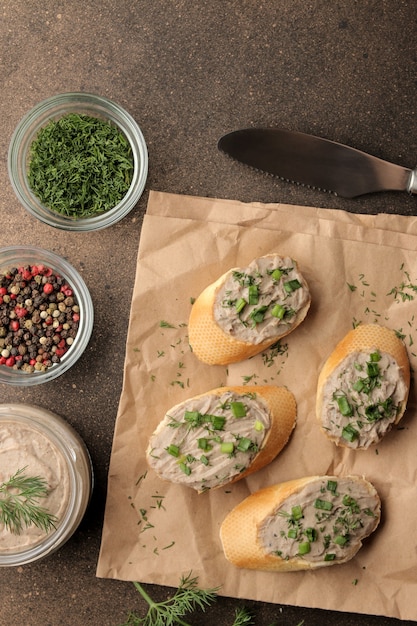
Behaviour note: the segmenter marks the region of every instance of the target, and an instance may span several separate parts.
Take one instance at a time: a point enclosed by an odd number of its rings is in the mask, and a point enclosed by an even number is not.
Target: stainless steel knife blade
[[[308,186],[319,190],[332,192],[343,197],[352,198],[365,194],[386,191],[406,191],[411,194],[417,194],[417,168],[412,170],[381,159],[351,147],[326,139],[304,133],[272,128],[248,128],[235,131],[221,137],[217,148],[233,158],[252,167],[289,181]]]

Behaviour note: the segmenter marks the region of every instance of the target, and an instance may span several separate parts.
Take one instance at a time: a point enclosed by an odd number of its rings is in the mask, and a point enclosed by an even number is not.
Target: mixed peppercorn
[[[79,305],[73,289],[64,278],[56,274],[54,270],[42,264],[13,267],[0,275],[0,365],[31,373],[45,370],[59,362],[74,342],[79,327],[80,313]]]

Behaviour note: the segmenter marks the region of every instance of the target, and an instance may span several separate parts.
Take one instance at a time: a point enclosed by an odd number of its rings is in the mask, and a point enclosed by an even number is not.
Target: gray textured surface
[[[244,201],[279,202],[339,208],[355,212],[415,214],[417,199],[396,193],[379,194],[350,201],[281,182],[238,165],[217,152],[217,138],[232,129],[252,125],[275,125],[317,134],[346,143],[408,167],[415,166],[417,151],[416,118],[417,23],[416,4],[411,0],[286,1],[212,0],[207,2],[142,0],[61,1],[5,0],[0,4],[1,157],[0,168],[0,245],[36,244],[62,253],[82,273],[90,289],[96,309],[95,329],[88,349],[76,366],[59,380],[31,390],[0,387],[1,401],[30,402],[59,412],[81,433],[91,452],[96,472],[96,488],[91,506],[77,534],[58,554],[38,564],[0,572],[0,624],[11,626],[82,626],[93,624],[116,626],[125,620],[129,610],[144,608],[132,584],[95,578],[112,436],[122,381],[125,342],[141,224],[149,189],[185,194],[238,199]],[[136,209],[117,226],[89,235],[60,233],[31,219],[17,202],[7,176],[7,151],[10,137],[18,121],[36,102],[56,93],[70,90],[95,92],[116,100],[134,116],[143,130],[149,149],[150,167],[146,190]],[[293,607],[248,603],[255,610],[256,625],[313,626],[336,624],[343,626],[393,626],[398,620],[326,612]],[[193,624],[227,626],[232,623],[236,600],[220,599],[214,608],[189,620]],[[155,598],[164,598],[169,590],[150,586]]]

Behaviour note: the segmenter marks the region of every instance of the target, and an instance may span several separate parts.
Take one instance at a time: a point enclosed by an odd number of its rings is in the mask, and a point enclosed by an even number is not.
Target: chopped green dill
[[[170,328],[172,329],[177,328],[174,325],[164,320],[161,320],[159,324],[160,327],[163,328]]]
[[[134,165],[131,147],[123,133],[113,124],[107,120],[76,113],[69,113],[56,120],[52,120],[40,130],[30,147],[30,158],[28,174],[29,186],[41,202],[51,210],[71,218],[90,217],[110,210],[120,202],[128,191],[132,180]]]
[[[258,376],[257,374],[254,374],[250,375],[242,376],[244,385],[249,384],[249,383],[254,381]]]
[[[148,472],[146,471],[141,475],[140,475],[135,484],[137,486],[141,484],[142,482],[146,477]]]

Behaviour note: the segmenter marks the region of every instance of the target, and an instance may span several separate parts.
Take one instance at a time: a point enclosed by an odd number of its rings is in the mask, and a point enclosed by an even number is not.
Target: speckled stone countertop
[[[145,606],[131,583],[95,577],[106,494],[106,483],[115,421],[122,384],[125,344],[141,225],[150,189],[180,194],[337,208],[357,213],[416,214],[417,200],[404,193],[385,193],[349,200],[291,184],[257,173],[225,158],[217,149],[217,139],[226,132],[248,126],[277,126],[325,136],[410,168],[416,165],[417,14],[412,0],[358,2],[288,1],[214,0],[205,3],[180,0],[170,2],[111,0],[60,1],[4,0],[0,6],[1,150],[0,245],[35,244],[61,253],[80,271],[90,290],[95,306],[94,332],[86,352],[73,368],[55,381],[33,388],[16,388],[0,385],[1,402],[29,402],[57,412],[75,427],[90,449],[95,470],[95,490],[89,510],[75,535],[59,552],[39,563],[0,571],[0,623],[9,626],[117,626],[125,621],[130,610],[143,614]],[[145,192],[134,210],[116,226],[90,234],[59,232],[31,218],[17,201],[7,175],[7,150],[14,128],[25,113],[40,100],[64,91],[88,91],[114,99],[132,114],[143,131],[149,151],[149,174]],[[256,626],[326,626],[389,626],[405,622],[389,618],[330,612],[317,609],[249,602]],[[235,608],[243,603],[221,597],[210,610],[189,617],[190,624],[231,626]],[[149,589],[156,599],[165,599],[169,590],[151,585]]]

